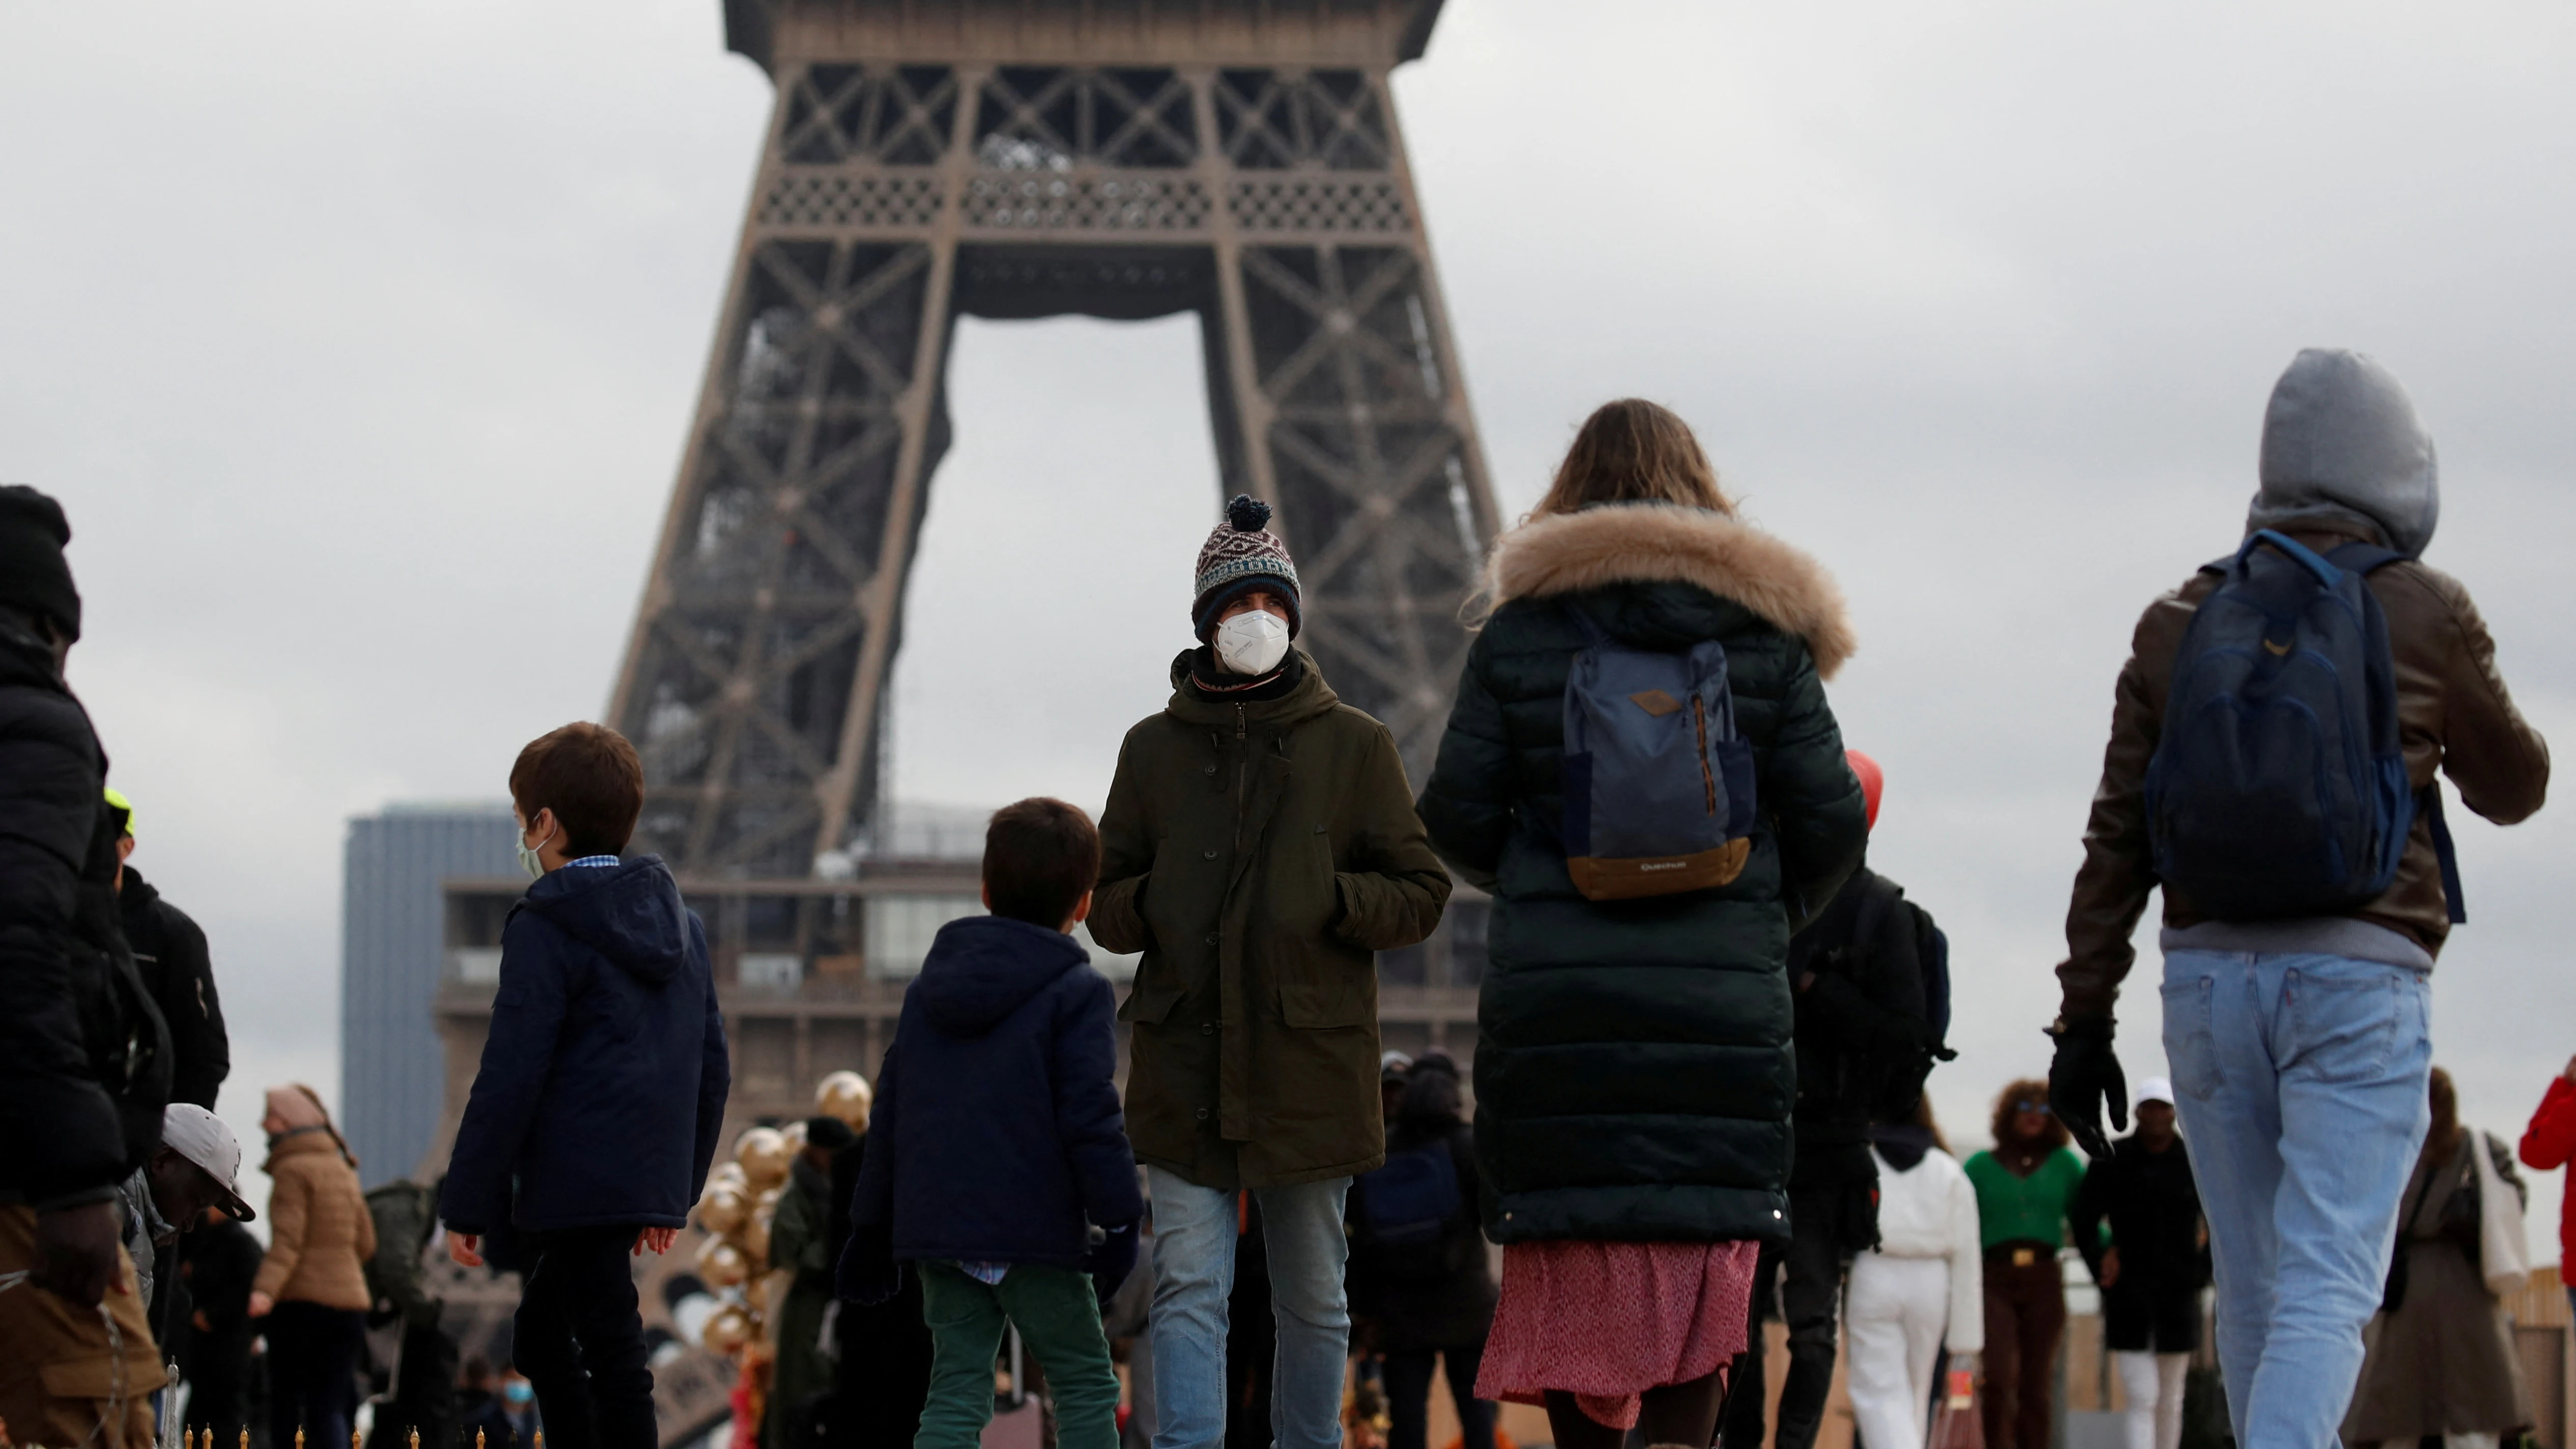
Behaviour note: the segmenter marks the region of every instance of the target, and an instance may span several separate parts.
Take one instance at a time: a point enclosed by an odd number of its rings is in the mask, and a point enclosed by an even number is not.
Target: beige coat
[[[2507,1316],[2463,1246],[2439,1231],[2446,1207],[2456,1193],[2476,1190],[2472,1151],[2485,1150],[2517,1200],[2503,1205],[2519,1214],[2523,1189],[2506,1146],[2484,1133],[2463,1129],[2458,1147],[2437,1162],[2420,1159],[2401,1200],[2401,1210],[2412,1209],[2397,1248],[2408,1254],[2408,1283],[2399,1310],[2375,1316],[2365,1331],[2366,1357],[2342,1432],[2343,1443],[2361,1445],[2386,1441],[2412,1445],[2419,1437],[2497,1431],[2533,1423],[2533,1414]]]
[[[271,1244],[252,1286],[279,1301],[305,1301],[342,1309],[367,1309],[372,1302],[362,1267],[375,1253],[376,1233],[354,1169],[343,1159],[336,1139],[327,1131],[307,1131],[285,1137],[273,1148],[264,1168],[273,1180],[269,1206]]]

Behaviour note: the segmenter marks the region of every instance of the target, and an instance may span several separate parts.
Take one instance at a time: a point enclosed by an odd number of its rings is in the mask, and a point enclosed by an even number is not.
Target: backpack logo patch
[[[1658,688],[1639,692],[1629,696],[1630,701],[1646,712],[1649,716],[1659,718],[1679,712],[1682,707],[1680,702],[1664,690]]]

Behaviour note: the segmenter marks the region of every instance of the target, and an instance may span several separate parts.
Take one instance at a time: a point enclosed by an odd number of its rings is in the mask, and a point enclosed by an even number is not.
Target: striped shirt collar
[[[586,856],[565,862],[569,867],[614,867],[622,864],[619,856],[612,854]]]

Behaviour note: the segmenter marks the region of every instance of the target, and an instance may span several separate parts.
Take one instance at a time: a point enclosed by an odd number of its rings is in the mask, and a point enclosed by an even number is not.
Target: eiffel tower
[[[935,469],[950,440],[943,379],[956,318],[1199,316],[1222,488],[1208,510],[1238,490],[1272,502],[1304,580],[1304,642],[1343,698],[1389,724],[1417,783],[1426,776],[1468,641],[1457,612],[1498,521],[1387,80],[1393,67],[1422,55],[1441,0],[724,0],[727,44],[769,73],[777,98],[713,352],[609,718],[643,751],[649,795],[633,850],[660,852],[686,880],[798,880],[864,846],[882,807],[879,743],[909,570]]]

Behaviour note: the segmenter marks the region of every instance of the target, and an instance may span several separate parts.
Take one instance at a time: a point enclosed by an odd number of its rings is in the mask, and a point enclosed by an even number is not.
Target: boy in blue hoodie
[[[1119,1390],[1098,1308],[1134,1267],[1143,1204],[1116,1087],[1113,993],[1071,931],[1088,913],[1101,859],[1099,834],[1083,811],[1056,799],[1034,798],[1006,807],[991,818],[982,866],[984,902],[993,913],[944,925],[911,987],[879,1076],[867,1152],[852,1203],[853,1238],[841,1264],[842,1297],[879,1304],[898,1291],[903,1261],[919,1272],[936,1357],[914,1449],[975,1449],[993,1410],[992,1371],[1007,1319],[1044,1369],[1056,1409],[1059,1449],[1116,1449]]]
[[[488,1039],[454,1147],[439,1206],[457,1263],[481,1266],[481,1237],[506,1225],[515,1234],[524,1291],[515,1322],[513,1359],[532,1384],[557,1449],[651,1449],[658,1442],[650,1374],[629,1255],[666,1252],[699,1194],[716,1148],[729,1085],[729,1058],[702,925],[658,856],[619,860],[641,810],[644,777],[636,750],[613,729],[577,722],[543,736],[523,749],[509,777],[522,865],[536,882],[510,912]]]

